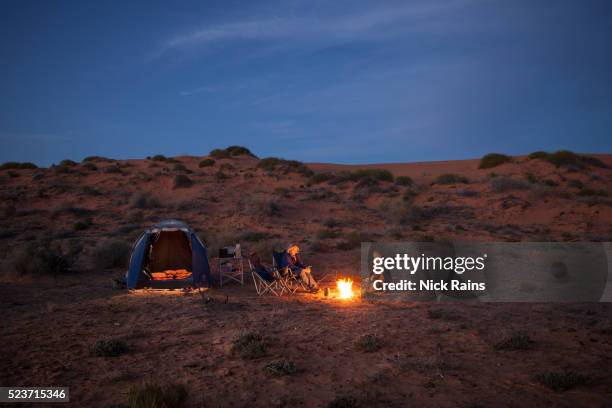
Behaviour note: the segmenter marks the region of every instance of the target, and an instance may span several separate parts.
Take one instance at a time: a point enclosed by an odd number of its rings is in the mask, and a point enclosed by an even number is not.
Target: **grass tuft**
[[[264,367],[264,371],[269,375],[274,377],[278,377],[292,374],[298,371],[297,370],[293,362],[286,360],[277,360],[270,363]]]
[[[445,173],[437,177],[434,183],[437,184],[442,184],[446,185],[462,183],[468,185],[469,181],[466,177],[455,174],[449,173]]]
[[[356,349],[365,352],[375,352],[381,349],[382,345],[380,339],[376,335],[372,334],[365,334],[358,338],[354,344]]]
[[[534,342],[527,333],[519,332],[514,332],[494,345],[494,349],[499,350],[508,350],[512,351],[521,350],[527,350],[532,348]]]
[[[573,388],[577,386],[586,384],[590,379],[586,376],[572,370],[565,370],[557,372],[541,372],[535,375],[535,380],[557,392],[565,391]]]
[[[180,384],[166,384],[162,385],[150,382],[141,385],[132,387],[129,391],[128,398],[128,408],[180,408],[184,406],[187,399],[188,394],[185,387]]]
[[[129,349],[126,342],[121,340],[107,339],[101,339],[96,341],[92,349],[93,354],[98,357],[116,357],[126,353],[130,350]]]
[[[265,356],[267,351],[267,346],[260,334],[251,332],[240,335],[237,339],[234,340],[232,347],[232,352],[237,353],[244,359],[256,359]]]

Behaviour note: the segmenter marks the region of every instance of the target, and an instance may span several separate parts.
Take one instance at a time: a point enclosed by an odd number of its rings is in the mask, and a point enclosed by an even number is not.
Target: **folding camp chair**
[[[269,292],[277,296],[282,296],[287,289],[281,280],[280,276],[278,275],[277,271],[271,271],[272,275],[274,279],[271,281],[264,279],[256,269],[251,261],[250,256],[248,261],[254,284],[256,292],[260,296],[265,294]]]
[[[244,284],[243,261],[240,244],[236,244],[235,246],[224,247],[219,250],[218,266],[220,282],[220,286],[227,282],[234,281],[243,285]]]
[[[280,252],[272,251],[272,257],[273,269],[277,272],[282,279],[283,284],[292,294],[296,292],[301,286],[302,291],[307,291],[306,286],[303,281],[292,272],[287,266],[281,267],[283,258],[286,252]]]

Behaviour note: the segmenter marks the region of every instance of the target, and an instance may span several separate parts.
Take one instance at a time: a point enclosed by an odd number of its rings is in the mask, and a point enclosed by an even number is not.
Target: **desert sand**
[[[370,179],[313,183],[311,178],[282,165],[274,169],[258,168],[258,159],[246,156],[217,159],[213,166],[197,167],[203,157],[183,156],[173,162],[150,160],[95,160],[45,169],[3,170],[0,175],[3,214],[0,233],[0,305],[2,309],[0,360],[0,386],[70,386],[72,406],[119,406],[127,403],[129,390],[147,381],[183,384],[188,392],[187,406],[303,406],[307,407],[344,406],[609,406],[612,396],[612,309],[608,304],[514,304],[391,302],[370,303],[359,299],[343,300],[302,293],[281,298],[257,296],[248,277],[246,286],[214,287],[202,293],[127,291],[112,289],[111,279],[125,273],[125,265],[105,267],[95,248],[112,239],[131,245],[144,229],[159,220],[177,218],[189,223],[210,246],[212,255],[219,246],[239,241],[247,251],[258,251],[267,262],[271,249],[292,242],[301,244],[304,258],[328,286],[338,276],[359,276],[359,242],[367,240],[608,241],[612,239],[612,199],[605,196],[612,184],[612,169],[599,167],[557,167],[546,161],[522,157],[490,169],[478,169],[478,160],[364,165],[308,164],[315,173],[351,171],[366,168],[387,169],[395,176],[410,176],[411,186]],[[33,242],[50,242],[71,255],[70,271],[57,274],[21,273],[15,263],[20,251]],[[234,339],[247,332],[261,333],[267,351],[257,359],[244,359],[231,349]],[[554,390],[536,379],[545,372],[575,371],[586,380],[566,390]],[[91,350],[99,339],[119,339],[128,345],[128,352],[116,357],[97,357]],[[296,373],[272,378],[263,368],[279,358],[295,363]],[[532,342],[525,350],[496,347],[515,332],[525,333]],[[354,344],[364,334],[376,335],[380,349],[366,353]],[[450,173],[461,179],[443,184],[438,177]],[[612,167],[611,155],[595,156]],[[189,182],[175,181],[178,173],[188,177]]]

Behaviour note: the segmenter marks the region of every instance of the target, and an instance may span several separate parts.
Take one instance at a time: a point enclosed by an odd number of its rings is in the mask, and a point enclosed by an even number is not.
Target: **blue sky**
[[[139,158],[149,155],[204,155],[213,148],[234,144],[245,145],[261,156],[277,156],[312,162],[399,162],[473,158],[492,151],[514,154],[566,148],[582,152],[612,152],[612,3],[608,1],[501,1],[477,0],[376,2],[368,1],[189,2],[82,2],[84,1],[0,1],[0,161],[32,161],[45,166],[66,158],[77,160],[92,154],[121,158]]]

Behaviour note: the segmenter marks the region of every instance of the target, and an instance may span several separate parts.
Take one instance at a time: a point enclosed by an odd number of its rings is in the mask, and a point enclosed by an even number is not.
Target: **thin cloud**
[[[209,47],[222,43],[244,41],[280,42],[284,41],[317,43],[322,45],[345,41],[355,42],[381,39],[399,32],[444,29],[437,20],[449,15],[449,11],[474,3],[474,0],[457,0],[433,4],[428,2],[406,5],[394,8],[388,7],[367,10],[353,14],[329,17],[317,17],[313,16],[303,17],[289,16],[254,19],[210,25],[174,35],[163,42],[159,55],[171,50],[183,50]]]
[[[196,88],[179,92],[180,97],[181,96],[188,96],[201,93],[206,93],[213,92],[212,88],[208,86],[202,86]]]

